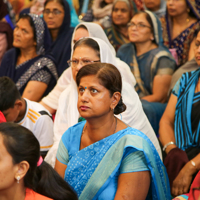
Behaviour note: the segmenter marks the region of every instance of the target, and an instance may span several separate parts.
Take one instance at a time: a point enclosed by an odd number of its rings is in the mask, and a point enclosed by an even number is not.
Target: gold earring
[[[15,178],[17,179],[17,183],[19,184],[20,176],[19,175]]]

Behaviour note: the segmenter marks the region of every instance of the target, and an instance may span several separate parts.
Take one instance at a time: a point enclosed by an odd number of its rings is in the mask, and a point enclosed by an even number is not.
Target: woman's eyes
[[[91,89],[92,94],[93,93],[97,93],[98,91],[95,89]]]
[[[91,91],[89,92],[93,93],[97,93],[99,91],[93,88],[89,90]],[[85,91],[85,88],[79,88],[79,92],[82,93],[86,92]]]

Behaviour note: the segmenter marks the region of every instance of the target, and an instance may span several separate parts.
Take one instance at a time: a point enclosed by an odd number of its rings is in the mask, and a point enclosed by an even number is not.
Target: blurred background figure
[[[111,15],[112,19],[112,24],[110,28],[105,29],[105,32],[111,44],[112,44],[116,51],[116,53],[118,49],[122,44],[129,43],[128,30],[128,25],[127,27],[128,22],[132,19],[133,15],[137,10],[135,3],[133,1],[123,0],[115,0],[113,6]]]
[[[45,23],[38,15],[31,14],[27,14],[21,16],[18,22],[14,31],[14,40],[13,44],[14,48],[10,49],[4,56],[0,68],[0,76],[7,76],[11,78],[15,83],[22,96],[30,100],[38,101],[54,87],[58,78],[56,67],[54,63],[54,59],[49,55],[44,55],[49,48],[50,44],[50,36],[49,32]]]
[[[72,34],[74,29],[70,27],[70,9],[69,5],[66,0],[47,0],[44,6],[43,17],[45,21],[50,32],[52,41],[49,52],[53,55],[54,59],[55,57],[57,71],[59,77],[63,72],[64,70],[68,68],[68,66],[67,62],[69,59],[71,55],[71,42]]]
[[[173,57],[167,48],[163,44],[162,33],[162,29],[161,24],[159,19],[156,15],[151,12],[146,10],[142,12],[136,13],[130,21],[128,31],[129,35],[130,43],[122,45],[119,49],[117,53],[117,57],[118,57],[129,65],[137,83],[135,89],[141,99],[144,111],[152,126],[156,134],[158,135],[159,123],[161,117],[165,109],[166,105],[168,92],[172,75],[176,67],[176,63]]]
[[[145,10],[148,10],[152,12],[158,16],[160,18],[165,16],[166,12],[166,0],[144,0],[144,6]]]
[[[198,0],[167,0],[167,9],[166,16],[160,19],[162,23],[163,33],[164,45],[170,49],[171,51],[171,49],[175,51],[178,57],[178,67],[182,66],[184,64],[188,61],[194,58],[194,34],[195,30],[199,30],[200,26],[200,1]]]

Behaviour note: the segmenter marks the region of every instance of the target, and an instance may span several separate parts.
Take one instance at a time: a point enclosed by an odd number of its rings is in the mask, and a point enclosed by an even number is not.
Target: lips
[[[88,108],[90,107],[85,106],[80,106],[81,111],[85,111],[91,108]]]
[[[47,24],[49,25],[53,25],[55,23],[52,21],[48,21]]]

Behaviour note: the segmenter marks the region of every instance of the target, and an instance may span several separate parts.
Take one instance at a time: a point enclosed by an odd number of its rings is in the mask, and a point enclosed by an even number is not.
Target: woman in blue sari
[[[142,100],[143,108],[155,132],[158,133],[159,121],[165,108],[167,99],[168,90],[170,85],[171,77],[175,69],[176,65],[175,61],[171,54],[167,48],[163,46],[162,34],[162,30],[160,20],[153,13],[149,11],[144,12],[136,13],[131,20],[128,31],[131,43],[125,44],[120,47],[117,53],[117,57],[126,62],[129,66],[136,79],[137,84],[136,84],[135,88],[139,96]]]
[[[56,67],[54,63],[54,59],[49,55],[44,55],[49,48],[50,42],[50,35],[48,31],[47,27],[45,23],[38,15],[30,14],[23,14],[20,18],[16,25],[14,32],[14,37],[13,46],[15,47],[6,52],[2,60],[0,68],[0,77],[7,76],[11,78],[15,83],[22,96],[30,100],[39,101],[43,95],[47,95],[51,91],[55,85],[58,78]]]
[[[170,181],[170,185],[172,189],[172,194],[175,196],[182,194],[187,193],[190,186],[191,182],[195,175],[200,169],[200,114],[200,68],[195,71],[189,72],[184,73],[180,79],[177,82],[173,89],[167,106],[162,118],[160,122],[160,128],[159,130],[160,138],[159,138],[163,146],[163,151],[165,151],[167,155],[164,162],[166,166]],[[199,67],[200,65],[200,31],[195,39],[195,58]]]
[[[129,126],[114,116],[114,114],[119,114],[125,111],[126,107],[123,102],[121,96],[122,82],[120,72],[113,65],[104,63],[94,63],[81,68],[77,74],[76,81],[78,88],[78,100],[77,107],[81,116],[87,120],[77,124],[69,128],[64,134],[61,139],[57,153],[57,158],[55,168],[58,173],[74,188],[78,195],[80,200],[102,199],[117,200],[121,199],[125,196],[129,199],[170,199],[170,193],[167,175],[164,167],[154,146],[149,139],[149,138],[139,131]],[[71,64],[73,68],[80,67],[81,59]]]

